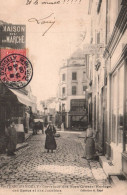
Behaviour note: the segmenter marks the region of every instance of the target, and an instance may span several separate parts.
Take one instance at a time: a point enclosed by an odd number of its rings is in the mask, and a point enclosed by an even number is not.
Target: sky
[[[63,3],[64,0],[61,0],[61,3],[58,5],[45,5],[40,3],[45,1],[39,0],[39,5],[33,5],[34,0],[32,2],[30,5],[26,5],[27,0],[0,0],[0,19],[8,23],[19,24],[26,24],[26,46],[29,50],[29,54],[28,57],[31,62],[33,66],[33,77],[30,83],[32,90],[33,94],[37,97],[38,101],[46,99],[51,97],[56,96],[58,83],[59,73],[59,69],[62,65],[63,60],[65,60],[77,49],[81,46],[83,40],[81,36],[86,32],[86,37],[83,43],[87,43],[89,39],[90,33],[89,34],[90,19],[88,15],[88,0],[81,0],[81,2],[74,0],[72,4],[70,0],[68,0],[68,3]],[[51,16],[45,21],[55,21],[52,27],[43,35],[48,28],[50,24],[39,24],[38,25],[36,21],[32,22],[28,22],[32,18],[36,18],[37,21],[49,16]],[[50,2],[54,0],[49,0]]]

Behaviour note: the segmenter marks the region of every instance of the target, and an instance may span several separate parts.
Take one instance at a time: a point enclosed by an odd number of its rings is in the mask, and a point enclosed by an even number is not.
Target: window
[[[118,91],[117,93],[118,88],[116,87],[117,85],[117,75],[116,72],[113,76],[112,83],[113,81],[112,92],[112,140],[115,144],[116,140],[116,136],[117,132],[116,134],[117,128],[117,122],[118,124],[117,119],[117,104],[118,106],[117,101],[117,95]]]
[[[62,81],[65,81],[65,74],[62,74]]]
[[[86,91],[87,87],[88,86],[83,86],[83,92]]]
[[[72,95],[76,95],[76,86],[72,86]]]
[[[77,80],[77,73],[76,72],[72,72],[72,80]]]
[[[124,111],[124,102],[123,104],[124,98],[124,68],[122,65],[114,74],[112,77],[112,141],[117,144],[122,143],[123,140],[122,137],[124,129],[124,119],[123,115]]]
[[[65,111],[65,104],[62,104],[62,111]]]
[[[118,140],[117,138],[118,143],[122,143],[122,138],[124,127],[124,114],[123,116],[124,110],[124,103],[123,105],[124,97],[124,68],[123,66],[119,69],[118,76],[118,86],[119,90],[118,93],[119,91],[118,96],[118,107],[117,105],[118,109],[117,111],[118,117],[118,125],[117,123],[118,127],[118,132],[117,136],[118,134]]]
[[[86,72],[83,72],[83,80],[86,81]]]
[[[71,104],[70,105],[71,111],[79,112],[83,112],[85,101],[85,99],[76,99],[74,100],[75,99],[71,100]]]
[[[124,137],[124,151],[126,151],[127,153],[127,77],[125,77],[125,85],[124,83],[125,87],[125,92],[124,90],[125,96],[124,104],[125,108],[125,113],[124,118],[125,116],[124,121],[124,135],[123,133]],[[125,66],[125,75],[127,75],[127,66]]]
[[[122,6],[122,4],[121,6],[122,0],[118,0],[118,13],[119,13]],[[124,1],[123,2],[124,4]]]
[[[101,8],[102,0],[99,0],[98,3],[97,10],[98,15],[99,13]]]
[[[100,42],[100,33],[101,32],[97,33],[97,44],[101,43]]]
[[[65,95],[65,87],[63,87],[62,90],[62,95]]]

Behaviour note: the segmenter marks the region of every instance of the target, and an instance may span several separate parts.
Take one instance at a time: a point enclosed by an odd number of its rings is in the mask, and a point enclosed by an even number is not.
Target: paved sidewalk
[[[24,148],[27,147],[28,147],[28,143],[26,142],[28,139],[29,138],[32,136],[32,131],[29,131],[29,132],[25,134],[25,142],[17,144],[16,147],[16,155],[18,150],[19,152],[19,150]],[[0,154],[0,168],[1,168],[9,163],[12,158],[13,160],[13,157],[11,156],[7,156],[7,154]]]

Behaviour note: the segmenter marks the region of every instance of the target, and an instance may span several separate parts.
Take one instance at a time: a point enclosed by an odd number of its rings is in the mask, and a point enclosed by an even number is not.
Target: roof
[[[80,58],[85,58],[85,55],[82,49],[80,48],[76,50],[71,56],[71,58],[77,58],[82,59]]]

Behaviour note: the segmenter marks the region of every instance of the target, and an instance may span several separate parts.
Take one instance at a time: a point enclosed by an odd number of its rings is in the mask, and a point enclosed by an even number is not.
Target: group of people
[[[6,122],[6,131],[7,153],[9,155],[15,155],[16,148],[17,142],[17,135],[14,121],[13,120],[9,120],[7,121]],[[86,160],[93,159],[95,155],[95,143],[94,139],[93,132],[92,128],[89,125],[87,129],[85,132],[85,134],[86,132],[84,141],[85,143],[84,154],[83,158],[84,158],[88,159]],[[56,142],[55,137],[56,130],[52,122],[50,120],[45,131],[46,136],[45,143],[45,148],[47,151],[48,154],[50,150],[52,154],[54,149],[55,151],[57,147],[57,146]]]
[[[6,136],[6,143],[7,155],[11,156],[15,155],[16,148],[17,142],[17,134],[14,121],[12,120],[7,120],[6,123],[6,128],[5,132]],[[48,127],[47,125],[47,129],[45,131],[46,136],[45,145],[45,150],[46,148],[48,153],[51,149],[52,154],[54,149],[55,150],[57,146],[56,143],[54,135],[55,135],[56,131],[55,127],[54,126],[50,120]]]
[[[88,159],[86,160],[94,159],[95,155],[95,148],[94,133],[90,125],[88,125],[88,127],[86,131],[85,132],[85,137],[84,141],[85,143],[84,154],[83,158]],[[45,148],[45,150],[46,148],[48,153],[50,149],[53,154],[53,150],[55,150],[57,146],[56,143],[54,136],[56,132],[56,130],[51,121],[50,121],[48,126],[45,132],[46,133]]]

